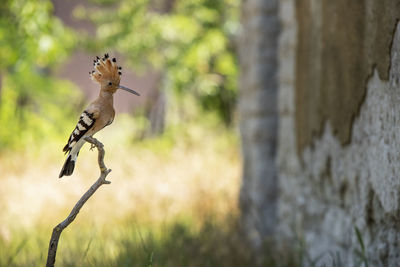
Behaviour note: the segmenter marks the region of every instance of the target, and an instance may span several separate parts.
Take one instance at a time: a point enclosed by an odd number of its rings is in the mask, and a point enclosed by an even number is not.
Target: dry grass
[[[220,234],[232,227],[226,223],[226,218],[234,218],[237,213],[237,198],[240,185],[240,162],[236,137],[232,132],[214,125],[212,127],[192,125],[183,129],[177,128],[162,138],[133,143],[129,139],[132,120],[120,116],[115,124],[96,137],[105,144],[106,153],[105,164],[114,171],[108,177],[113,183],[102,187],[84,207],[74,223],[65,231],[61,237],[57,261],[65,266],[90,266],[137,266],[129,262],[125,265],[119,261],[128,260],[138,263],[144,260],[155,266],[178,266],[167,260],[169,256],[163,254],[162,246],[175,247],[168,243],[181,238],[187,238],[187,245],[184,241],[175,249],[197,249],[197,245],[190,246],[202,231],[211,231]],[[35,151],[8,154],[0,156],[1,187],[0,194],[0,265],[12,265],[21,266],[43,264],[47,251],[47,243],[53,227],[64,218],[77,200],[97,177],[99,173],[96,161],[97,153],[88,151],[88,144],[81,153],[73,176],[61,179],[57,178],[64,159],[61,153],[62,143],[48,146]],[[162,265],[156,265],[162,254],[165,258]],[[136,258],[128,257],[136,254]]]
[[[163,137],[133,142],[131,137],[135,131],[132,119],[120,115],[115,123],[96,136],[106,146],[105,164],[113,170],[107,178],[113,183],[101,187],[85,205],[76,219],[62,234],[57,253],[56,266],[158,266],[162,267],[191,266],[298,266],[304,253],[286,248],[277,248],[276,244],[267,244],[263,253],[256,259],[245,243],[238,224],[238,197],[241,168],[237,136],[233,131],[220,126],[211,119],[200,124],[170,127]],[[0,266],[43,266],[46,260],[49,239],[53,227],[65,218],[78,199],[98,177],[97,152],[91,152],[87,144],[82,150],[74,173],[72,177],[57,178],[64,159],[61,153],[62,143],[53,143],[33,149],[0,155]]]

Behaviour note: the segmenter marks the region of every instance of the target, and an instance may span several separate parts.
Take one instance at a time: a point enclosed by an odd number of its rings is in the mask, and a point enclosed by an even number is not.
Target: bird
[[[122,73],[122,68],[117,65],[115,56],[112,60],[107,52],[102,59],[97,56],[93,63],[94,69],[89,72],[90,77],[92,80],[100,85],[100,90],[99,95],[81,114],[75,128],[70,135],[66,145],[64,146],[63,151],[68,155],[59,174],[59,178],[72,175],[79,152],[85,142],[85,137],[92,136],[99,131],[113,122],[115,115],[115,111],[113,105],[113,96],[119,88],[135,95],[140,96],[139,93],[129,88],[120,85],[120,81]]]

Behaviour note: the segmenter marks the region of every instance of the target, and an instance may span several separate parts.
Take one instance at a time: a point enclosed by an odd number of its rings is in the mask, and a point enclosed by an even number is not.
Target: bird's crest
[[[95,69],[90,72],[89,73],[92,80],[101,84],[106,81],[106,82],[111,81],[118,85],[122,74],[121,70],[122,68],[116,64],[116,58],[112,58],[111,60],[107,52],[101,60],[98,56],[97,56],[93,64]]]

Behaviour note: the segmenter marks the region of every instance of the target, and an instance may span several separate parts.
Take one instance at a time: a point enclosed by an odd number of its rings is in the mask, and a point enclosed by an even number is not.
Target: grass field
[[[126,116],[120,115],[114,124],[95,136],[106,146],[105,164],[113,170],[107,178],[113,183],[101,187],[81,210],[76,219],[61,235],[55,266],[256,266],[295,266],[302,254],[287,253],[285,249],[279,249],[273,244],[266,246],[262,257],[256,261],[245,242],[238,223],[238,197],[240,186],[241,164],[237,134],[231,129],[227,129],[212,120],[201,124],[192,123],[181,127],[169,127],[163,137],[132,141],[134,121]],[[66,218],[74,204],[98,177],[97,151],[89,151],[89,145],[85,145],[81,151],[74,174],[70,177],[57,178],[64,159],[61,150],[63,142],[51,142],[44,146],[0,154],[0,266],[45,266],[49,240],[53,227]]]
[[[107,178],[113,183],[101,187],[83,208],[77,218],[63,233],[60,240],[56,265],[63,266],[219,266],[230,266],[227,261],[237,241],[231,233],[236,228],[238,190],[240,186],[240,162],[237,138],[232,131],[216,125],[191,125],[184,130],[178,127],[169,129],[163,137],[140,141],[130,141],[132,120],[121,115],[112,126],[95,136],[104,143],[106,151],[105,163],[112,171]],[[48,244],[52,228],[65,218],[77,200],[98,177],[97,152],[90,152],[87,144],[81,152],[73,177],[57,178],[64,159],[61,150],[63,144],[57,142],[33,150],[4,153],[0,156],[1,183],[0,192],[0,266],[43,266],[46,260]]]

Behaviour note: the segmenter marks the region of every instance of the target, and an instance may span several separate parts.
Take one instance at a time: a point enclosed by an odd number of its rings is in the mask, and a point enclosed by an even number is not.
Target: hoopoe
[[[114,58],[110,59],[109,55],[105,54],[103,58],[96,57],[94,61],[94,70],[88,73],[92,80],[100,84],[101,88],[98,98],[91,103],[87,109],[83,111],[75,128],[71,134],[66,145],[63,149],[63,152],[68,153],[68,156],[59,175],[59,179],[64,176],[70,176],[73,172],[78,155],[81,148],[85,142],[84,137],[91,136],[105,127],[111,124],[114,120],[115,112],[113,105],[113,95],[118,89],[122,89],[138,96],[140,96],[140,94],[133,90],[120,85],[121,71],[122,68],[116,64],[116,59]]]

